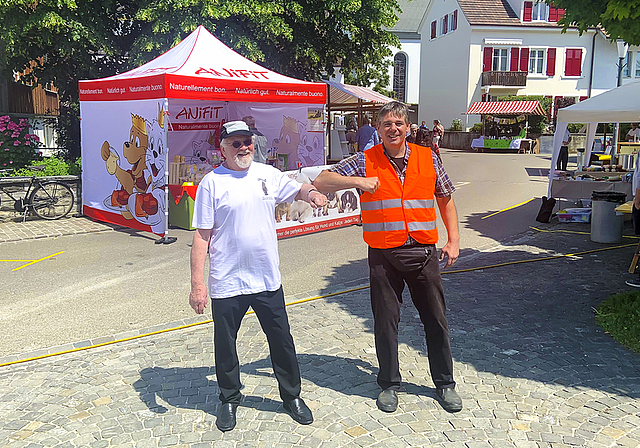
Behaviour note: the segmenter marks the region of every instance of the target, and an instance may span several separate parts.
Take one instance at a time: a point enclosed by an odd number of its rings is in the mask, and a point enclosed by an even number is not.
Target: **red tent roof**
[[[203,27],[200,26],[176,46],[153,60],[135,69],[106,78],[94,80],[84,80],[79,82],[81,101],[110,101],[167,98],[198,99],[226,101],[326,104],[326,85],[322,83],[313,83],[291,78],[267,69],[245,58],[226,46]]]
[[[535,115],[545,115],[539,101],[499,101],[497,102],[474,102],[469,108],[466,114],[481,114],[504,115],[518,115],[522,114]]]

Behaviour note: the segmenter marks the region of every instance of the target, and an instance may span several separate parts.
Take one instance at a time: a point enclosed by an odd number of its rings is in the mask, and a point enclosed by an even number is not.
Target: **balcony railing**
[[[523,71],[488,71],[482,73],[482,86],[511,86],[524,87],[526,86],[527,72]]]

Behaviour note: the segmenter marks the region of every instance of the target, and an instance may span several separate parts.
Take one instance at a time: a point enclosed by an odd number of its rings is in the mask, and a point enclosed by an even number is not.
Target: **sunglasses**
[[[247,139],[241,142],[236,140],[232,142],[232,146],[236,149],[238,149],[243,146],[249,147],[252,143],[252,141],[251,139]]]

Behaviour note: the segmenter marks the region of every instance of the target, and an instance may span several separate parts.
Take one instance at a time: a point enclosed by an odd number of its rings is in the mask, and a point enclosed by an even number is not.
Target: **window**
[[[548,5],[542,0],[538,0],[532,3],[531,21],[547,21],[548,15]]]
[[[440,19],[441,24],[440,33],[442,35],[443,35],[447,34],[448,30],[448,15],[445,16]]]
[[[407,58],[406,54],[402,53],[397,53],[394,58],[393,86],[393,90],[396,94],[397,99],[401,102],[405,102],[406,92],[406,74]]]
[[[622,76],[626,78],[630,78],[631,76],[631,56],[632,52],[631,51],[627,51],[627,52],[622,72]]]
[[[583,49],[566,49],[565,58],[565,76],[581,76],[582,50]]]
[[[437,20],[436,22],[435,20],[431,22],[431,39],[435,39],[437,36]]]
[[[492,71],[507,71],[508,61],[508,48],[493,48],[493,56]]]
[[[540,74],[540,75],[544,74],[545,49],[531,49],[529,55],[529,65],[528,72],[531,74]]]
[[[449,15],[450,31],[453,31],[457,29],[457,10],[455,10]]]
[[[636,54],[635,73],[635,77],[640,77],[640,51],[637,51]]]

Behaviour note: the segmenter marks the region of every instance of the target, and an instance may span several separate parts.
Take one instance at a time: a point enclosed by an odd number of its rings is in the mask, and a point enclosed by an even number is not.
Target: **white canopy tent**
[[[623,123],[640,121],[640,82],[634,82],[616,88],[558,111],[549,179],[548,196],[551,196],[551,185],[559,153],[568,123],[587,123],[587,136],[585,156],[586,161],[590,160],[591,151],[598,123],[605,122]]]

